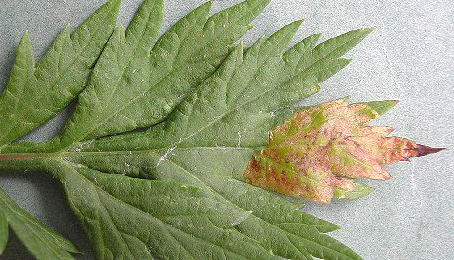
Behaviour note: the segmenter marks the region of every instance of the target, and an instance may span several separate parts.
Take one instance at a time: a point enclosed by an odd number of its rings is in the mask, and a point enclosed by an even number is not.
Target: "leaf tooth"
[[[395,106],[397,105],[399,101],[397,100],[383,100],[381,101],[376,101],[362,102],[352,104],[361,104],[369,106],[372,109],[380,115],[380,116],[384,114],[390,110]]]
[[[70,34],[70,28],[68,24],[58,35],[48,50],[35,65],[32,48],[28,32],[25,32],[16,57],[16,64],[22,69],[20,77],[18,71],[13,69],[7,88],[0,103],[0,134],[0,145],[7,144],[28,133],[40,125],[49,120],[68,105],[85,86],[87,76],[95,63],[105,43],[110,36],[115,25],[121,2],[120,0],[111,0],[103,5],[88,18]],[[20,124],[12,122],[4,122],[13,118],[20,118]],[[23,55],[25,50],[28,54]]]
[[[9,142],[21,136],[23,132],[16,119],[16,116],[20,113],[22,97],[27,90],[27,85],[33,85],[35,77],[34,75],[35,71],[35,63],[32,44],[28,30],[26,30],[21,39],[17,51],[14,66],[7,84],[7,86],[0,99],[0,146]]]
[[[330,39],[318,45],[314,50],[315,52],[326,53],[324,57],[334,58],[338,58],[342,56],[350,50],[365,38],[369,34],[374,30],[371,28],[365,28],[353,30]]]
[[[230,12],[230,19],[235,22],[240,21],[242,25],[243,25],[247,26],[256,16],[260,14],[265,7],[272,1],[270,0],[249,0],[238,4],[228,9],[223,10],[218,14],[224,14],[222,13]],[[248,12],[244,13],[243,10],[251,10]]]

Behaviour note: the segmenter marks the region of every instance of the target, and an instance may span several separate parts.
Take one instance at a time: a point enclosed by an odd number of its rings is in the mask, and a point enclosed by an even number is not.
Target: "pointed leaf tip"
[[[383,158],[383,164],[392,164],[399,161],[410,161],[409,158],[414,157],[421,157],[429,154],[436,153],[446,148],[434,148],[416,143],[408,139],[399,137],[386,137],[382,142],[381,149],[384,149]]]
[[[434,148],[427,146],[419,144],[416,145],[416,146],[418,153],[419,154],[415,157],[419,157],[434,153],[438,153],[439,152],[446,149],[447,148]]]
[[[110,9],[114,11],[114,13],[118,14],[120,10],[122,2],[122,0],[112,0],[108,1],[103,5],[95,12],[97,12],[103,8],[113,7]]]
[[[20,41],[20,44],[31,44],[30,33],[28,29],[26,29],[23,34]]]
[[[298,26],[296,27],[300,27],[301,25],[304,21],[304,19],[300,19],[295,21],[292,23]]]
[[[213,0],[209,0],[211,1],[208,1],[199,6],[198,8],[204,9],[209,11],[209,9],[210,11],[213,4]]]
[[[394,106],[395,106],[400,102],[397,100],[383,100],[381,101],[374,101],[355,103],[357,104],[361,104],[369,106],[372,109],[380,115],[380,116],[386,113],[391,110]]]

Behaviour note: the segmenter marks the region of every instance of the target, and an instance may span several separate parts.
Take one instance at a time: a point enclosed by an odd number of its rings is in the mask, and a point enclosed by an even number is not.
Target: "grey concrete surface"
[[[294,42],[312,33],[322,32],[326,39],[355,28],[375,26],[377,30],[346,56],[354,59],[351,65],[325,83],[322,91],[312,98],[305,100],[302,104],[314,104],[350,95],[354,101],[389,99],[400,99],[400,103],[394,110],[374,123],[397,127],[395,135],[404,136],[435,147],[447,147],[452,149],[437,154],[388,167],[395,178],[386,182],[366,181],[377,190],[367,198],[353,202],[338,202],[328,206],[320,206],[309,203],[304,210],[337,224],[344,228],[331,234],[355,250],[368,260],[398,260],[402,259],[423,260],[452,260],[454,253],[454,178],[453,174],[454,120],[454,2],[450,0],[362,0],[328,0],[322,1],[300,0],[276,0],[254,21],[255,28],[243,38],[248,44],[263,34],[269,35],[284,25],[297,19],[306,19]],[[16,47],[24,30],[29,29],[34,45],[36,57],[40,57],[58,32],[67,23],[77,25],[106,0],[0,0],[0,91],[4,88],[14,60]],[[84,255],[78,255],[77,259],[93,259],[87,240],[77,220],[65,202],[63,190],[55,180],[43,173],[28,172],[21,174],[1,174],[0,184],[24,209],[68,238],[84,251]],[[199,0],[167,0],[166,15],[163,30],[203,1]],[[53,120],[25,138],[31,140],[43,140],[57,133],[61,128],[69,112],[64,112]],[[13,235],[1,260],[33,259]],[[118,24],[127,24],[142,0],[124,0]],[[241,1],[214,1],[214,11]]]

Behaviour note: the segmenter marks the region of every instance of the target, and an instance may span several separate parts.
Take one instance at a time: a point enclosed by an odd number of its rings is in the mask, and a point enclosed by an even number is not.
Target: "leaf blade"
[[[294,204],[277,198],[274,194],[246,184],[238,176],[242,171],[227,172],[212,165],[222,160],[220,156],[211,163],[204,162],[205,166],[194,162],[195,168],[186,164],[187,155],[182,157],[182,150],[204,154],[199,149],[208,149],[212,155],[217,148],[233,151],[229,156],[242,158],[237,169],[243,169],[254,151],[266,143],[269,130],[276,124],[274,114],[283,109],[318,91],[320,82],[333,75],[347,64],[348,60],[339,58],[366,35],[364,31],[352,37],[343,36],[317,45],[318,35],[308,37],[289,51],[285,51],[288,43],[300,25],[299,21],[284,28],[267,40],[259,41],[244,53],[241,45],[234,50],[220,67],[220,62],[228,47],[224,46],[211,55],[220,60],[199,62],[204,59],[202,51],[191,56],[190,51],[179,53],[170,66],[179,65],[186,60],[199,64],[203,75],[193,83],[196,88],[203,79],[202,85],[192,93],[175,98],[176,92],[165,93],[174,100],[151,121],[142,121],[144,127],[160,122],[144,134],[123,135],[91,142],[91,138],[113,133],[119,129],[110,129],[100,135],[98,131],[103,123],[86,121],[82,123],[82,132],[68,130],[80,126],[72,120],[59,146],[43,160],[57,158],[67,171],[75,173],[70,176],[55,168],[50,169],[65,184],[74,209],[90,232],[99,257],[113,258],[117,256],[128,258],[157,258],[138,237],[118,228],[115,222],[122,221],[115,216],[119,209],[138,208],[142,207],[138,200],[127,203],[119,197],[132,191],[116,193],[119,184],[109,188],[112,178],[130,180],[123,176],[108,176],[100,170],[104,167],[109,168],[106,172],[127,174],[135,177],[179,181],[199,186],[204,190],[203,194],[235,215],[243,216],[233,220],[235,237],[247,240],[251,247],[263,252],[271,250],[280,256],[295,259],[312,259],[324,242],[311,241],[307,243],[301,234],[295,234],[278,226],[285,223],[298,224],[307,229],[305,235],[319,237],[319,233],[335,230],[336,226],[299,212]],[[85,118],[97,117],[106,122],[118,123],[119,118],[105,114],[112,111],[123,99],[109,99],[116,96],[123,97],[126,92],[118,91],[115,86],[114,91],[84,92],[88,96],[101,93],[99,113],[88,108],[81,112]],[[121,60],[124,53],[118,51],[125,42],[127,37],[120,27],[111,39],[112,60]],[[229,10],[239,10],[232,17],[245,11],[246,18],[251,19],[257,15],[250,11],[252,3],[259,4],[251,9],[261,10],[265,0],[251,0]],[[268,204],[261,202],[256,205],[236,195],[235,191],[245,192],[256,199],[267,198],[273,201]],[[166,238],[181,245],[186,235],[171,231]],[[211,30],[216,19],[223,20],[227,12],[221,12],[216,18],[203,23],[203,30]],[[201,257],[198,252],[195,257],[182,245],[176,251],[188,259]],[[126,157],[128,152],[131,156],[144,155],[141,160],[133,159],[131,164],[116,155]],[[148,47],[139,46],[137,50],[137,57],[146,54]],[[157,90],[134,93],[141,100],[140,94],[162,94]],[[164,74],[151,80],[160,83],[159,77],[172,77],[176,74]],[[273,211],[287,216],[271,217],[266,214]],[[250,227],[260,227],[264,229],[257,235]],[[101,203],[112,199],[112,195],[116,202],[106,206]],[[121,248],[107,248],[107,244],[121,244]],[[94,191],[86,202],[87,188]],[[168,47],[158,41],[152,51],[159,47]],[[318,244],[311,252],[307,247],[312,243]],[[119,67],[127,67],[130,60],[126,59]],[[220,250],[216,254],[228,253],[230,258],[239,257]],[[172,129],[172,125],[185,125],[185,128]],[[244,30],[248,28],[248,22],[238,27]],[[108,183],[100,181],[98,177],[109,179]],[[121,74],[125,69],[121,68],[113,74]],[[129,129],[128,123],[121,125],[122,129]],[[169,253],[172,258],[179,259],[179,255]],[[325,259],[335,259],[337,255],[330,255]],[[124,48],[135,54],[135,48]],[[104,163],[91,158],[99,156]],[[144,183],[149,182],[134,179],[130,181]],[[141,110],[149,109],[148,105],[142,105]],[[104,226],[95,223],[101,218]],[[210,41],[205,48],[214,47]],[[95,207],[87,202],[97,201]],[[102,54],[108,56],[109,47]],[[122,225],[123,229],[129,225],[123,221]],[[138,218],[130,223],[141,223]],[[76,188],[78,181],[84,184]],[[109,70],[98,70],[99,74]],[[121,119],[132,119],[135,115]],[[70,147],[70,151],[60,151]],[[213,75],[204,81],[217,68]],[[212,172],[215,176],[207,177]],[[90,142],[77,143],[86,140]]]
[[[33,55],[33,50],[28,31],[26,31],[21,39],[18,49],[13,69],[6,89],[1,97],[0,104],[0,112],[3,116],[2,124],[0,124],[1,131],[0,132],[0,145],[3,145],[10,141],[13,137],[9,137],[14,128],[10,126],[15,124],[15,118],[14,116],[19,106],[19,98],[17,98],[23,90],[24,86],[28,84],[28,82],[34,80],[32,76],[34,72],[35,61]],[[8,114],[10,110],[14,113]]]
[[[201,189],[185,184],[137,179],[124,176],[107,174],[84,168],[74,168],[63,162],[54,160],[49,168],[64,184],[71,206],[82,221],[94,245],[97,258],[102,259],[110,257],[117,259],[152,259],[156,258],[185,259],[217,259],[223,256],[227,259],[279,259],[265,250],[257,243],[231,228],[232,222],[246,218],[248,215],[240,215],[228,214],[225,208],[208,198],[204,197]],[[203,231],[210,226],[210,232]],[[90,221],[95,218],[98,222]],[[150,199],[143,200],[144,196]],[[149,228],[144,230],[143,225]],[[78,188],[82,184],[83,189]]]
[[[0,209],[6,216],[11,227],[22,242],[31,253],[39,260],[55,259],[62,260],[76,260],[70,253],[78,253],[80,252],[73,244],[38,221],[22,209],[0,188]]]
[[[27,68],[26,72],[19,72],[13,68],[11,78],[1,98],[0,107],[0,146],[5,145],[29,132],[50,119],[69,104],[85,86],[85,83],[92,66],[101,52],[104,45],[113,30],[120,5],[120,0],[111,0],[101,7],[70,34],[68,26],[61,32],[41,60],[35,64],[30,40],[27,32],[25,33],[18,50],[15,67],[25,62]],[[18,73],[25,74],[18,77],[30,79],[26,82],[17,81]],[[20,118],[22,122],[15,121],[10,118]],[[13,96],[11,91],[16,92]]]
[[[136,89],[132,95],[125,92],[120,92],[115,96],[123,98],[110,102],[106,109],[98,109],[97,115],[102,121],[88,124],[86,119],[76,111],[69,128],[62,138],[62,147],[67,147],[77,141],[113,134],[152,125],[163,120],[167,115],[181,100],[187,93],[211,73],[219,63],[220,58],[228,52],[229,46],[243,35],[249,28],[248,23],[268,4],[269,0],[250,0],[225,10],[207,19],[211,2],[204,4],[178,22],[174,27],[164,34],[151,51],[150,72],[144,71],[143,77],[135,85]],[[187,29],[187,24],[191,24],[194,28]],[[144,111],[144,107],[148,109],[148,113]]]

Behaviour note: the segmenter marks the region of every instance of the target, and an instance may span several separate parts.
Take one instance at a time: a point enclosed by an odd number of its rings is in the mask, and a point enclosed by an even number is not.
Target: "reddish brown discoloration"
[[[407,160],[412,157],[422,156],[442,150],[417,144],[410,140],[399,137],[387,137],[394,129],[390,127],[374,126],[365,126],[372,119],[377,118],[378,114],[365,104],[347,105],[342,99],[315,107],[296,113],[292,119],[277,127],[270,135],[270,144],[268,148],[262,149],[261,153],[250,164],[243,175],[251,184],[298,198],[304,198],[323,203],[329,203],[334,195],[334,190],[353,191],[356,187],[352,178],[390,179],[391,175],[382,167],[384,165]]]
[[[31,157],[30,155],[22,154],[0,154],[0,160],[4,160],[19,159],[27,158]]]
[[[419,154],[414,157],[419,157],[434,153],[436,153],[440,151],[447,149],[445,148],[434,148],[427,146],[419,144],[418,143],[416,148]]]

